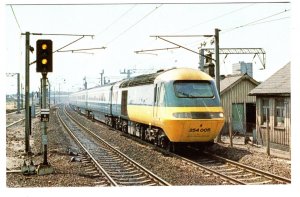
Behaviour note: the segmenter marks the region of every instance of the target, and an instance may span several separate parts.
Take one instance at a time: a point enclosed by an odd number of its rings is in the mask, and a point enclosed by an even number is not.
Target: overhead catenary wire
[[[288,10],[285,9],[284,11],[278,12],[269,16],[261,18],[251,22],[247,23],[243,25],[235,26],[237,27],[230,28],[220,31],[220,34],[222,34],[238,29],[250,26],[258,25],[260,24],[273,22],[286,19],[291,18],[289,17],[284,17],[276,19],[265,21],[263,21],[263,20],[279,15],[291,10],[288,9]],[[198,44],[198,41],[197,43],[193,42],[188,45],[191,45]],[[205,42],[210,39],[214,39],[212,38],[208,38],[203,42]]]
[[[59,52],[61,49],[65,48],[70,45],[84,38],[86,36],[82,35],[81,37],[73,41],[62,47],[61,47],[58,49],[52,52],[53,53]],[[36,61],[36,60],[32,62],[28,65],[31,65],[37,62]]]
[[[255,3],[245,6],[239,8],[228,12],[222,14],[207,20],[201,22],[186,28],[176,33],[184,32],[188,30],[192,29],[200,25],[201,25],[217,20],[224,17],[225,16],[229,15],[242,10],[254,5],[256,4]]]
[[[251,22],[247,23],[246,24],[237,26],[232,28],[227,29],[222,31],[222,33],[226,33],[237,29],[242,28],[249,26],[255,25],[263,23],[262,21],[269,18],[282,14],[288,11],[290,11],[290,9],[286,10],[285,8],[285,10],[271,15],[266,17],[261,18]],[[268,22],[273,22],[273,20],[272,20]]]
[[[249,25],[249,26],[253,25],[257,25],[267,23],[276,21],[283,20],[290,18],[291,17],[284,17],[275,19],[272,20],[264,21],[257,23]]]
[[[207,20],[201,22],[186,28],[182,30],[177,32],[177,33],[184,32],[188,30],[192,29],[200,25],[202,25],[206,23],[210,23],[209,22],[217,20],[224,17],[225,16],[229,15],[242,10],[247,8],[256,4],[257,3],[253,3],[249,2],[252,4],[241,7],[238,8],[222,14]],[[186,46],[190,46],[199,45],[199,41],[195,41],[191,42],[187,44],[186,45]],[[205,42],[206,44],[207,40],[215,39],[213,38],[215,37],[210,37],[206,38],[203,42],[203,43]]]
[[[145,15],[140,19],[136,22],[127,28],[126,29],[116,36],[105,45],[108,45],[110,44],[119,38],[121,36],[131,29],[142,21],[147,17],[150,15],[163,5],[164,4],[160,4],[160,5],[155,7],[155,8]]]
[[[95,34],[98,35],[102,34],[108,30],[121,19],[126,15],[135,7],[136,7],[136,4],[135,4],[132,6],[117,18],[109,25],[103,30],[99,33]]]
[[[21,33],[22,31],[22,30],[19,23],[13,8],[12,5],[10,5],[12,12],[14,16],[16,22],[20,31]]]
[[[212,21],[214,21],[218,19],[223,18],[223,17],[234,13],[247,8],[256,4],[255,3],[245,6],[239,8],[225,13],[212,18],[201,22],[192,26],[189,27],[179,32],[183,32],[189,30],[198,26],[201,25],[208,23]],[[186,45],[186,46],[190,46],[199,45],[199,41],[195,41],[197,42],[191,42]],[[201,42],[206,44],[208,40],[214,39],[214,37],[208,37],[203,41]]]

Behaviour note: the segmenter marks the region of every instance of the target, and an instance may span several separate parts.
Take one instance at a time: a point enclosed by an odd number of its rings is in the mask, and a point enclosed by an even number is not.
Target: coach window
[[[267,120],[267,118],[269,123],[270,121],[270,110],[269,103],[269,99],[265,98],[263,98],[262,101],[262,122],[261,120],[262,125],[266,125]]]
[[[156,83],[154,90],[154,106],[156,102],[157,90],[157,85]]]
[[[121,115],[127,116],[127,102],[128,92],[129,91],[126,90],[122,91],[121,104]]]
[[[174,82],[174,88],[176,96],[180,98],[210,98],[214,97],[214,95],[210,82],[206,81],[178,81]]]
[[[164,106],[164,102],[165,90],[164,84],[162,84],[160,90],[159,98],[158,103],[159,101],[158,105],[160,106]]]
[[[284,104],[284,100],[283,98],[279,98],[275,100],[275,126],[280,127],[284,127],[284,122],[285,116],[284,118],[285,111]]]

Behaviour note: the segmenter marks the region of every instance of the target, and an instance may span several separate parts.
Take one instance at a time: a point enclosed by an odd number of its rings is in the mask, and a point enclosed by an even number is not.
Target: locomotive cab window
[[[182,98],[210,98],[214,97],[214,93],[211,85],[209,81],[175,81],[174,84],[174,88],[176,96]]]

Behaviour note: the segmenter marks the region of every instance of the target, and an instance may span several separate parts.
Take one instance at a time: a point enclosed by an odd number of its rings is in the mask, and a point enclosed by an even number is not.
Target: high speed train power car
[[[179,145],[211,143],[221,130],[224,124],[224,118],[223,111],[218,93],[213,79],[205,73],[195,69],[187,68],[176,68],[172,69],[159,71],[155,73],[142,75],[127,79],[111,84],[80,91],[70,95],[70,105],[88,116],[103,122],[112,127],[151,142],[170,151],[174,151]]]

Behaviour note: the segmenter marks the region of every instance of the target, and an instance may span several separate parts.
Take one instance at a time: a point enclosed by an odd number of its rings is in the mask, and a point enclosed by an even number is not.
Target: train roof
[[[155,73],[141,75],[131,78],[128,79],[122,82],[121,83],[119,87],[121,88],[137,86],[141,85],[152,84],[154,83],[154,81],[158,75],[159,75],[163,72],[167,72],[164,70],[160,70]]]
[[[149,74],[145,74],[134,77],[121,81],[103,85],[104,86],[98,86],[83,90],[82,90],[78,92],[77,93],[88,90],[97,88],[101,88],[106,86],[119,85],[120,88],[132,87],[137,86],[143,85],[152,84],[157,80],[165,80],[163,81],[174,80],[213,80],[210,76],[205,73],[200,71],[200,70],[189,68],[171,68],[173,69],[162,70],[158,70],[157,72]]]
[[[213,80],[210,76],[205,73],[200,71],[200,70],[189,68],[171,68],[173,69],[164,70],[160,70],[155,73],[141,75],[122,81],[119,86],[121,88],[137,86],[142,85],[152,84],[157,80],[208,80]]]

